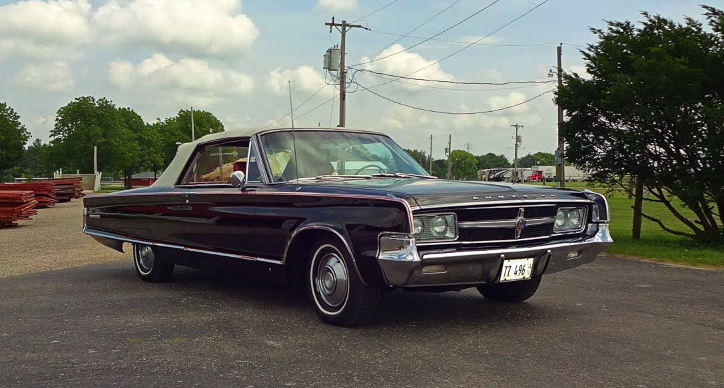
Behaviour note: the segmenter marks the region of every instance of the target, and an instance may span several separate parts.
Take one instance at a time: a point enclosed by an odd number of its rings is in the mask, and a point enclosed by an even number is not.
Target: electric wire
[[[334,100],[336,96],[336,95],[331,98],[325,101],[311,109],[304,113],[298,116],[297,115],[297,120],[298,120],[305,116],[321,107]],[[285,123],[284,126],[288,125],[291,122],[289,121]]]
[[[381,11],[399,1],[400,0],[393,0],[387,4],[364,16],[351,22],[352,23],[356,23],[356,22],[367,18]]]
[[[410,34],[426,24],[432,20],[454,6],[462,0],[457,0],[443,9],[439,12],[426,20],[409,31],[404,35],[399,35],[400,37],[375,53],[369,56],[369,58],[373,58],[376,55],[398,42]],[[368,30],[373,31],[369,27]]]
[[[474,115],[492,113],[506,110],[523,105],[536,99],[546,94],[555,91],[552,89],[548,90],[522,102],[516,104],[501,108],[483,111],[461,112],[457,112],[445,111],[423,108],[400,102],[379,94],[362,85],[359,85],[361,88],[378,97],[393,103],[413,109],[426,112],[450,115]]]
[[[513,84],[541,84],[550,83],[550,80],[544,80],[546,81],[538,80],[515,81],[497,82],[477,82],[459,81],[441,80],[433,79],[419,78],[390,74],[364,69],[354,69],[363,72],[378,75],[396,78],[397,79],[404,79],[417,81],[441,83],[464,85],[484,85],[501,86]]]
[[[305,104],[312,98],[318,94],[323,89],[328,85],[325,80],[325,84],[310,96],[303,102],[293,109],[290,112],[279,118],[273,122],[266,125],[266,129],[267,128],[277,123],[291,114]]]
[[[469,44],[469,41],[462,41],[439,39],[429,39],[424,37],[414,36],[406,34],[402,34],[370,29],[369,31],[381,34],[402,37],[399,39],[408,38],[422,40],[428,39],[428,40],[437,42],[461,44]],[[508,47],[520,47],[543,46],[557,45],[560,43],[554,42],[541,42],[537,43],[511,44],[485,43],[477,43],[474,45],[481,46]],[[585,48],[585,46],[566,42],[559,42],[565,45],[569,45],[581,48]]]
[[[452,53],[421,68],[403,76],[404,77],[408,77],[414,74],[426,69],[447,59],[461,52],[485,39],[498,32],[517,21],[529,14],[551,0],[544,0],[535,6],[524,13],[508,22],[495,30],[475,41]],[[394,82],[403,77],[398,77],[400,78],[390,80],[386,82],[367,88],[368,90],[374,88]]]
[[[407,51],[443,34],[448,31],[454,28],[475,16],[488,9],[502,0],[495,0],[483,8],[479,10],[460,21],[456,23],[442,31],[430,37],[409,47],[391,54],[381,57],[373,59],[371,58],[365,62],[361,62],[354,65],[363,65],[382,60]]]
[[[466,88],[444,87],[428,85],[420,84],[408,81],[398,80],[396,82],[413,86],[417,87],[433,89],[442,90],[458,91],[473,92],[487,92],[509,90],[513,90],[529,88],[539,86],[539,84],[532,84],[520,86],[511,87],[495,88]],[[552,80],[546,83],[554,83],[558,81]]]

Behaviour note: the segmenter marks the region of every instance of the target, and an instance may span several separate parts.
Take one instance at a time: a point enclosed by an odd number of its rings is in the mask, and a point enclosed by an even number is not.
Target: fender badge
[[[479,200],[479,197],[475,196],[473,196],[472,199],[475,200]]]

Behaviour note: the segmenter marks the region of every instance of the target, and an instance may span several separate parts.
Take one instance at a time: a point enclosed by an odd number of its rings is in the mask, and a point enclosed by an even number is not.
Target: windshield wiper
[[[368,175],[319,175],[321,176],[299,178],[293,181],[312,181],[325,180],[329,179],[331,180],[354,179],[371,179],[372,176]]]
[[[370,175],[373,177],[388,177],[409,178],[416,178],[433,179],[437,179],[437,177],[418,174],[404,173],[378,173]]]

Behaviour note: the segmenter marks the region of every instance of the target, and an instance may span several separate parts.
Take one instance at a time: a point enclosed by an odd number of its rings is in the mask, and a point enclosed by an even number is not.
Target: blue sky
[[[340,39],[323,24],[331,19],[354,21],[391,1],[379,0],[242,1],[238,0],[40,0],[18,1],[0,0],[0,99],[14,107],[33,136],[48,142],[56,110],[77,96],[86,95],[109,98],[117,104],[134,108],[147,121],[168,117],[189,106],[214,112],[228,129],[265,126],[288,112],[287,80],[292,80],[293,98],[298,105],[324,84],[325,75],[321,65],[323,53]],[[681,21],[684,14],[700,19],[701,12],[696,3],[670,0],[624,1],[619,0],[593,1],[550,0],[530,14],[482,42],[492,45],[474,46],[414,76],[462,81],[496,82],[547,79],[548,70],[555,64],[555,43],[564,42],[564,69],[583,72],[583,62],[576,46],[593,42],[589,27],[604,27],[604,20],[640,20],[641,9]],[[360,89],[348,95],[347,126],[388,132],[404,147],[428,150],[430,134],[435,135],[433,155],[441,158],[448,134],[452,134],[454,150],[470,142],[473,153],[513,153],[511,123],[524,125],[522,154],[555,149],[556,111],[550,94],[513,109],[475,116],[451,116],[415,111],[390,103]],[[516,104],[551,88],[551,84],[518,89],[490,90],[504,87],[468,87],[466,91],[440,90],[393,82],[374,90],[394,100],[431,109],[463,112],[494,109]],[[355,29],[348,34],[348,63],[356,63],[392,43],[397,38],[380,32],[404,34],[454,1],[401,0],[360,22],[374,31]],[[442,40],[471,41],[486,35],[538,4],[542,0],[500,0],[487,10],[437,38]],[[455,43],[429,41],[404,53],[366,65],[372,70],[402,75],[414,71],[463,47]],[[494,1],[462,0],[411,35],[428,38]],[[294,121],[299,126],[337,125],[337,99]],[[299,116],[334,96],[335,88],[329,85],[294,114]],[[407,38],[383,53],[390,54],[415,44],[419,39]],[[359,73],[355,80],[368,87],[381,82],[379,78]]]

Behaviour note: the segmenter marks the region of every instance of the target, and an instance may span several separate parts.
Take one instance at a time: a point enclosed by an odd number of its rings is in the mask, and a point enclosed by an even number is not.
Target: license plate
[[[534,260],[533,258],[527,258],[523,259],[518,259],[504,260],[500,278],[500,282],[512,281],[529,279],[531,278]]]

